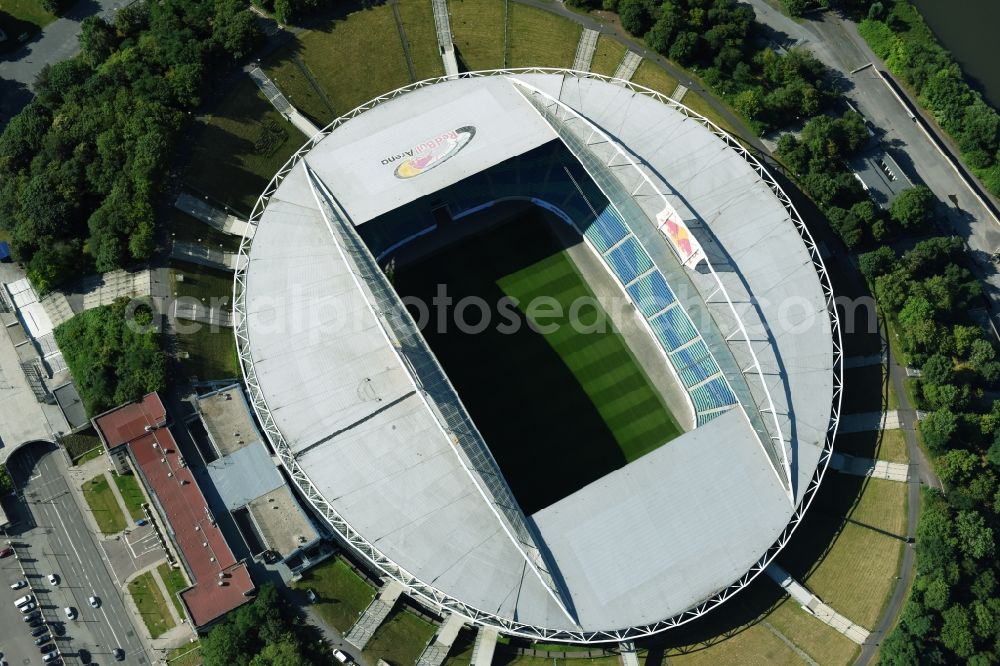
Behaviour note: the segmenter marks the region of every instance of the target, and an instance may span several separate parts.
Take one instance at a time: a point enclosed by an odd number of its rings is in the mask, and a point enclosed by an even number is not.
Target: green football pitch
[[[523,509],[530,515],[664,444],[683,432],[616,329],[611,324],[554,232],[549,214],[535,208],[489,230],[450,245],[410,265],[404,263],[395,271],[395,286],[402,296],[414,297],[428,304],[443,284],[453,304],[443,321],[433,309],[422,330],[484,437]],[[488,326],[479,308],[459,306],[470,296],[490,305]],[[461,330],[455,323],[458,313],[472,329]],[[514,313],[520,326],[506,326]],[[476,224],[475,220],[463,220],[462,225]],[[560,316],[541,316],[555,310]],[[605,326],[593,325],[603,318]]]

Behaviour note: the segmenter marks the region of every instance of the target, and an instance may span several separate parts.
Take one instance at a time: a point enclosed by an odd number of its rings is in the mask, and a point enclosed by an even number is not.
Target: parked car
[[[342,663],[351,663],[351,657],[342,651],[338,649],[334,649],[333,654],[336,660]]]
[[[101,603],[99,598],[95,596],[90,596],[88,600],[91,607],[96,609],[100,607],[100,603]]]
[[[22,621],[29,623],[35,620],[40,618],[40,611],[36,611],[22,618]]]
[[[74,608],[70,607],[65,607],[64,612],[67,618],[72,620],[76,618],[76,612]]]
[[[27,586],[27,582],[24,580],[18,580],[10,585],[10,590],[17,590]]]
[[[43,655],[43,661],[51,663],[58,659],[59,655],[55,652],[49,652]],[[55,648],[54,644],[52,647]]]
[[[34,600],[34,598],[30,593],[19,598],[14,601],[14,605],[19,608],[30,602]]]
[[[36,609],[37,607],[36,602],[30,602],[20,607],[21,613],[27,613]]]
[[[36,638],[34,642],[36,646],[40,646],[52,641],[52,637],[47,633],[44,635]]]
[[[28,627],[34,629],[44,625],[43,620],[39,617],[34,617],[28,623]]]
[[[50,643],[43,645],[39,648],[41,653],[45,653],[52,652],[56,650],[55,644],[50,642]]]
[[[35,628],[30,632],[31,636],[35,637],[39,636],[44,633],[47,633],[48,627],[44,626],[40,626]]]
[[[48,580],[51,586],[56,586],[59,584],[59,579],[54,573],[50,573],[47,577]]]
[[[116,661],[123,661],[125,658],[125,651],[119,647],[114,649],[113,654]]]
[[[14,554],[13,548],[8,546],[0,550],[0,558],[5,558]]]

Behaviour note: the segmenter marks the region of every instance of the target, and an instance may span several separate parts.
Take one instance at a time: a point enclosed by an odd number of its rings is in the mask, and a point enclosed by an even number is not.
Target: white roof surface
[[[786,525],[793,510],[741,410],[733,410],[531,516],[566,585],[579,626],[564,615],[536,577],[525,573],[524,560],[477,489],[375,319],[324,222],[299,163],[271,197],[255,232],[247,272],[246,306],[250,353],[268,409],[306,474],[341,516],[390,559],[425,583],[475,608],[548,629],[596,631],[646,624],[681,613],[729,586],[760,558]],[[552,74],[523,77],[569,104],[632,148],[705,227],[700,231],[733,257],[740,270],[727,272],[729,282],[758,299],[759,313],[772,328],[777,347],[761,362],[784,372],[772,380],[778,411],[793,414],[782,425],[797,436],[792,445],[798,502],[818,461],[832,398],[832,346],[828,320],[789,333],[778,321],[783,295],[793,295],[818,314],[825,309],[819,281],[788,215],[752,169],[705,128],[664,105],[619,86]],[[341,125],[309,154],[308,161],[357,224],[553,139],[553,133],[503,77],[456,80],[414,90]],[[381,158],[443,130],[476,125],[476,135],[462,151],[418,178],[400,182]]]

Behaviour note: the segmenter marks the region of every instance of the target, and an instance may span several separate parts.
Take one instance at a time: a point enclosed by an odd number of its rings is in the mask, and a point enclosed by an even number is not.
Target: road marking
[[[103,540],[99,540],[98,544],[104,554],[106,561],[111,562],[110,558],[103,544]],[[115,570],[113,566],[109,567],[109,568],[115,580],[117,586],[121,589],[122,585],[116,574]]]
[[[101,613],[109,627],[115,640],[116,646],[120,646],[121,644],[115,631],[102,605],[100,609]]]

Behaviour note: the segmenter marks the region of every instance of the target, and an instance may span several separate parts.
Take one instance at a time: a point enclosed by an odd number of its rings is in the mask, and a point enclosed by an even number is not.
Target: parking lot
[[[124,605],[121,589],[116,583],[64,477],[66,462],[53,445],[36,444],[21,450],[7,464],[19,491],[19,502],[5,503],[14,525],[6,531],[17,555],[0,560],[0,596],[8,597],[0,605],[0,649],[9,665],[46,664],[21,614],[14,606],[15,599],[29,593],[36,597],[43,618],[54,630],[55,643],[65,664],[150,664],[149,660]],[[31,589],[10,590],[8,586],[20,579],[26,580]],[[125,652],[124,662],[116,661],[114,651],[119,648]],[[76,617],[68,620],[63,610],[68,607],[74,609]],[[99,598],[99,608],[92,608],[88,600],[92,596]],[[52,585],[46,578],[51,573],[58,575],[58,584]]]

